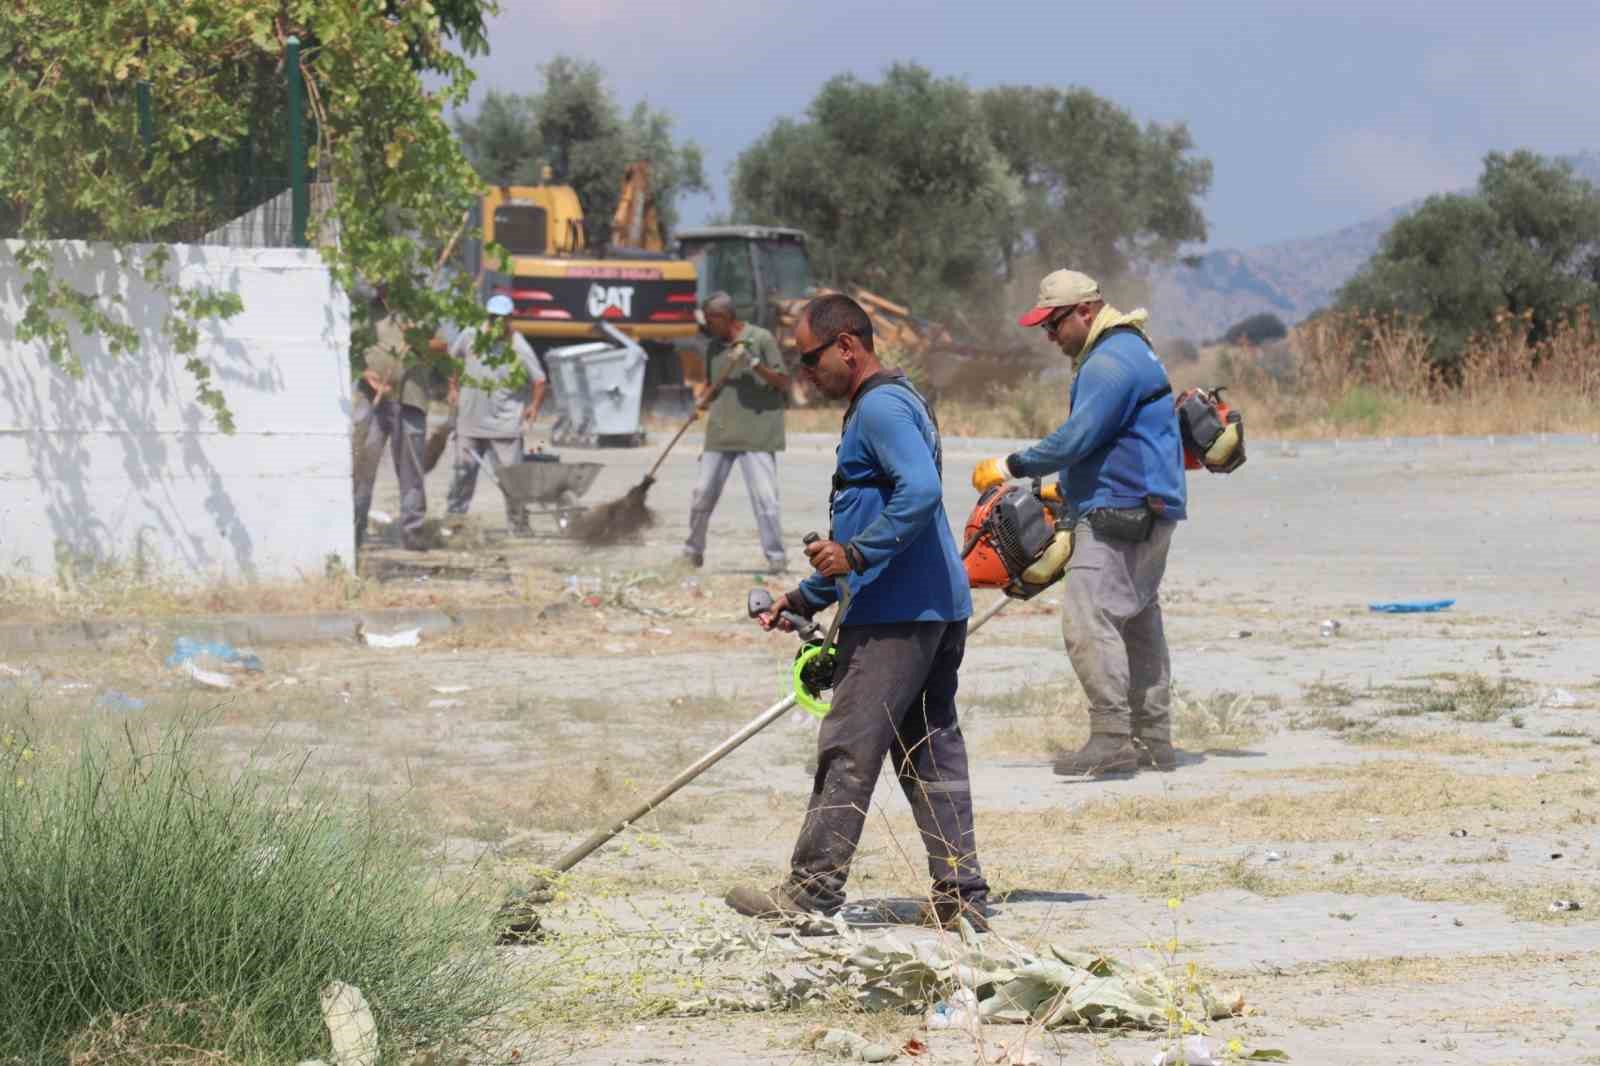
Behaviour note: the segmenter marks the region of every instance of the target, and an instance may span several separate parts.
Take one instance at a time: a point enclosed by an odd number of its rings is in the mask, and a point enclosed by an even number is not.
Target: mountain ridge
[[[1145,274],[1153,332],[1164,338],[1186,338],[1202,343],[1220,336],[1228,327],[1253,314],[1270,311],[1291,325],[1332,302],[1339,288],[1363,266],[1378,249],[1382,236],[1394,222],[1426,201],[1419,198],[1353,224],[1324,234],[1275,242],[1250,249],[1221,249],[1199,255],[1192,265],[1182,262],[1160,265]],[[1600,186],[1600,153],[1586,152],[1561,158],[1572,164],[1577,174]]]

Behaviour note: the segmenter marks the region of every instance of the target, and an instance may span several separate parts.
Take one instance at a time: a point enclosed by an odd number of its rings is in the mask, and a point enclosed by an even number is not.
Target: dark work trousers
[[[363,544],[379,466],[386,448],[391,452],[400,491],[401,528],[408,546],[420,542],[426,518],[425,473],[421,457],[426,443],[426,411],[390,400],[373,405],[359,390],[354,402],[353,461],[352,465],[355,545],[359,549]]]
[[[890,756],[925,846],[935,895],[961,898],[981,905],[989,892],[977,859],[967,755],[955,704],[959,668],[964,653],[967,621],[953,622],[911,622],[841,627],[838,637],[837,683],[819,734],[818,766],[805,820],[793,854],[789,888],[813,907],[830,913],[844,903],[843,890],[885,755]]]

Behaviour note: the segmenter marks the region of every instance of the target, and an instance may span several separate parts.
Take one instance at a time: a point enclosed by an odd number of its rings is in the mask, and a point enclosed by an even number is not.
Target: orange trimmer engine
[[[1176,401],[1185,470],[1205,469],[1214,473],[1231,473],[1245,462],[1244,430],[1242,416],[1222,399],[1223,387],[1219,386],[1209,389],[1193,388],[1184,392]]]
[[[984,491],[969,518],[964,533],[963,561],[971,588],[999,588],[1012,598],[1029,599],[1062,578],[1071,550],[1071,532],[1063,520],[1064,508],[1050,497],[1054,490],[1042,491],[1036,481],[1031,486],[1007,482]]]

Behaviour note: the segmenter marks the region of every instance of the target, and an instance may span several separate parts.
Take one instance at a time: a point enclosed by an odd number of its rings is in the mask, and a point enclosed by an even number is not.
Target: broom
[[[673,436],[643,479],[623,496],[588,510],[575,518],[571,527],[572,534],[588,546],[599,546],[613,544],[654,524],[654,513],[645,505],[645,497],[655,480],[655,476],[674,447],[701,414],[698,406]],[[732,373],[742,365],[742,361],[730,360],[710,388],[707,398],[714,399]],[[748,346],[748,340],[742,339],[734,342],[729,351]]]

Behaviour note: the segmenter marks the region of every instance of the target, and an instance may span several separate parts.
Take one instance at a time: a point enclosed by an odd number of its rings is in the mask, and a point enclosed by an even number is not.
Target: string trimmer
[[[578,516],[572,524],[572,534],[589,546],[613,544],[654,523],[654,516],[645,503],[645,497],[655,480],[655,476],[675,446],[701,414],[697,406],[673,436],[642,480],[621,497],[591,509]],[[730,346],[728,363],[711,386],[708,396],[715,397],[733,372],[742,365],[742,361],[731,358],[732,353],[750,343],[742,337]]]
[[[516,894],[501,908],[496,924],[499,943],[520,943],[542,936],[540,916],[532,905],[549,901],[554,896],[553,879],[567,872],[658,807],[677,792],[796,707],[800,700],[793,690],[699,758],[637,806],[613,820],[557,859],[550,867],[548,876],[536,878],[525,890]],[[784,616],[807,643],[813,639],[821,626],[791,611]],[[1012,601],[1004,596],[970,623],[968,635],[977,632]],[[752,616],[770,610],[772,599],[764,588],[752,592],[746,605]],[[812,688],[813,681],[806,684],[816,693],[827,689]],[[819,654],[813,658],[832,660]],[[832,676],[825,679],[832,688]]]

